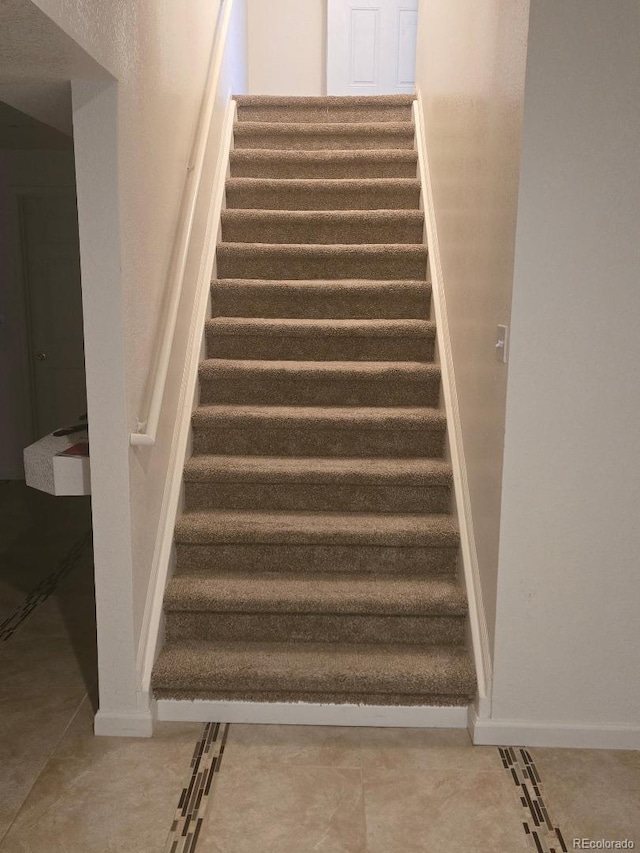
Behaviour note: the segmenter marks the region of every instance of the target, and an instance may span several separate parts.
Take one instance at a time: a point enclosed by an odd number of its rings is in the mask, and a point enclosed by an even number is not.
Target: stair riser
[[[280,185],[273,187],[248,187],[233,185],[227,188],[227,208],[231,210],[239,208],[245,210],[418,210],[420,203],[420,191],[418,187],[396,187],[362,186],[347,190],[339,186],[334,188],[318,187],[289,187]]]
[[[228,279],[299,280],[318,279],[365,279],[369,280],[400,279],[425,280],[426,276],[427,257],[426,252],[405,252],[401,250],[391,253],[360,252],[356,250],[351,252],[317,253],[310,251],[306,253],[247,252],[241,247],[232,249],[227,245],[217,251],[218,277]]]
[[[425,644],[437,644],[463,645],[465,637],[465,617],[421,617],[285,613],[281,614],[265,613],[175,612],[170,611],[166,615],[166,635],[169,640],[186,639],[221,641],[279,642],[327,642]]]
[[[452,574],[456,569],[458,547],[406,547],[384,546],[265,545],[235,544],[207,545],[192,545],[177,542],[176,547],[178,570],[213,572],[236,571],[324,572],[374,573],[379,572],[405,574]]]
[[[259,133],[246,133],[239,125],[234,136],[234,145],[236,149],[298,150],[302,151],[317,150],[349,150],[414,149],[414,131],[378,134],[352,133],[317,134],[283,133],[273,134]]]
[[[232,178],[248,177],[253,178],[299,179],[344,179],[367,178],[415,178],[417,173],[417,161],[413,159],[375,159],[355,158],[347,160],[337,159],[328,162],[324,160],[312,160],[270,159],[257,157],[252,158],[234,155],[233,151],[231,155],[230,174]]]
[[[420,289],[415,288],[398,291],[390,288],[385,292],[337,290],[328,293],[307,285],[281,287],[265,285],[253,286],[244,282],[235,286],[212,286],[212,316],[228,316],[278,318],[337,319],[377,318],[382,319],[428,319],[430,315],[430,288],[426,284]]]
[[[222,238],[223,242],[242,243],[304,244],[420,244],[423,237],[423,219],[413,215],[409,218],[373,218],[367,223],[360,217],[329,218],[297,217],[288,220],[284,217],[264,215],[234,219],[231,212],[222,219]]]
[[[451,497],[450,486],[388,486],[293,483],[268,484],[262,483],[215,483],[185,482],[186,509],[191,510],[223,509],[248,510],[288,510],[372,512],[446,513],[450,510]]]
[[[209,378],[201,374],[200,391],[202,405],[223,404],[250,405],[319,406],[413,406],[434,407],[438,406],[439,386],[438,374],[410,376],[404,375],[385,377],[375,375],[361,375],[356,377],[347,375],[305,375],[251,374],[249,370],[223,372],[217,378]]]
[[[350,429],[270,429],[259,426],[249,428],[223,427],[219,429],[200,429],[196,426],[193,433],[194,454],[212,454],[266,456],[272,455],[289,457],[304,456],[310,457],[401,458],[441,458],[443,454],[445,434],[443,430],[370,430],[354,427]]]
[[[263,122],[326,123],[331,122],[343,123],[352,122],[412,122],[412,111],[411,106],[379,106],[348,108],[350,107],[304,106],[248,106],[238,105],[237,112],[238,121]]]
[[[431,337],[394,338],[372,337],[281,337],[274,336],[220,335],[212,331],[207,334],[207,350],[209,358],[277,360],[330,361],[433,361],[434,341]]]
[[[163,686],[159,684],[154,685],[153,692],[156,699],[225,701],[262,703],[267,702],[299,703],[339,705],[343,704],[350,705],[377,706],[428,707],[440,706],[451,707],[466,707],[473,701],[474,695],[473,690],[466,694],[430,693],[373,693],[364,691],[357,694],[357,698],[351,693],[341,693],[337,684],[335,691],[327,692],[300,691],[279,689],[274,691],[230,690],[214,689],[194,682],[194,687],[184,690]]]
[[[346,189],[342,186],[330,187],[289,187],[284,183],[269,187],[228,185],[226,192],[227,209],[290,210],[306,210],[310,211],[325,210],[419,210],[420,186],[362,186]]]

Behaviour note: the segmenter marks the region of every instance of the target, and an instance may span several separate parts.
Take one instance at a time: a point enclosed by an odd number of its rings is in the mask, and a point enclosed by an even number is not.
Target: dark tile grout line
[[[77,708],[73,711],[67,724],[60,735],[55,741],[48,754],[45,762],[42,767],[33,780],[26,795],[23,799],[16,813],[4,831],[0,831],[0,848],[2,848],[4,840],[20,815],[25,804],[33,789],[43,773],[46,769],[50,761],[65,737],[67,733],[79,714],[85,702],[91,699],[88,690],[78,704]]]
[[[542,782],[539,772],[529,751],[521,747],[498,747],[503,767],[516,786],[521,805],[529,818],[521,822],[528,844],[539,853],[567,853],[568,848],[559,827],[551,821],[542,793]]]
[[[55,569],[39,582],[27,595],[25,599],[0,625],[0,643],[8,641],[13,635],[19,626],[25,621],[35,608],[47,600],[56,589],[61,581],[74,569],[83,553],[92,543],[92,532],[88,531],[76,541],[67,553],[58,564]]]
[[[219,773],[229,730],[229,724],[207,723],[204,727],[194,749],[190,764],[191,774],[189,780],[182,791],[173,821],[170,828],[165,847],[165,853],[195,853],[202,827],[210,806],[215,776]]]

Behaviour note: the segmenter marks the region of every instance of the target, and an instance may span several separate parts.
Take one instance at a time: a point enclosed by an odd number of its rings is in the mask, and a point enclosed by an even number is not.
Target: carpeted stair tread
[[[442,431],[446,430],[446,417],[442,409],[426,407],[335,407],[313,406],[212,405],[196,407],[192,416],[195,428],[216,428],[234,430],[244,425],[253,424],[262,429],[276,428],[289,429],[293,431],[343,428],[348,430],[360,428],[379,431],[416,431],[435,430]]]
[[[325,406],[286,406],[279,399],[275,405],[200,405],[192,415],[195,454],[215,454],[302,457],[415,458],[442,456],[446,427],[445,413],[438,408]]]
[[[409,244],[422,242],[424,215],[420,210],[336,210],[321,211],[238,209],[223,210],[222,217],[222,242],[242,243],[315,244]]]
[[[258,335],[284,337],[305,337],[313,336],[334,338],[347,336],[360,337],[387,337],[391,336],[410,337],[435,337],[436,329],[432,321],[409,319],[388,320],[368,319],[310,319],[217,317],[207,321],[206,328],[213,334],[224,336],[253,336]]]
[[[185,510],[190,511],[213,509],[248,510],[252,509],[327,512],[363,512],[446,513],[450,509],[452,480],[450,467],[440,460],[425,458],[420,459],[349,457],[310,457],[196,454],[187,463],[184,470],[185,494]]]
[[[398,105],[411,106],[415,100],[415,96],[410,94],[373,95],[328,95],[324,96],[286,95],[246,95],[235,95],[234,99],[239,106],[287,106],[292,107],[309,105],[322,107],[339,106],[367,107],[372,104],[380,106],[394,106]]]
[[[222,574],[184,573],[173,577],[167,588],[165,599],[166,611],[256,612],[273,613],[313,613],[424,616],[463,616],[466,612],[466,595],[456,578],[429,576],[402,577],[373,575],[354,575],[334,573],[317,573],[311,577],[300,573],[226,573]]]
[[[315,121],[411,121],[413,99],[412,95],[365,96],[325,96],[319,97],[297,96],[260,96],[245,95],[235,96],[239,121]]]
[[[428,361],[434,358],[435,324],[425,320],[315,319],[235,318],[215,318],[206,322],[207,357],[215,358],[310,360],[381,361]]]
[[[398,382],[403,379],[440,377],[440,367],[430,363],[406,362],[384,362],[364,363],[347,361],[333,362],[298,361],[298,362],[270,360],[259,361],[235,359],[208,359],[200,362],[200,375],[203,380],[227,373],[236,375],[243,373],[266,377],[279,375],[307,380],[317,377],[325,377],[335,379],[346,378],[355,382],[360,377],[374,377],[379,380],[391,378]]]
[[[451,466],[442,460],[432,459],[321,458],[315,457],[305,458],[259,457],[198,455],[190,458],[185,465],[184,478],[186,482],[242,482],[251,483],[364,484],[424,485],[449,485],[452,479]]]
[[[278,402],[285,405],[370,406],[390,405],[395,406],[411,405],[435,406],[439,395],[440,367],[429,362],[397,361],[393,362],[377,361],[311,361],[214,358],[201,362],[199,371],[201,390],[200,400],[206,404],[218,403],[255,404],[269,405]]]
[[[427,247],[421,244],[305,245],[296,244],[220,243],[217,249],[217,267],[222,278],[289,279],[343,279],[347,278],[396,279],[415,279],[426,278],[427,256]]]
[[[176,542],[201,545],[229,543],[272,544],[291,544],[360,545],[406,547],[428,546],[441,547],[453,547],[459,543],[458,529],[451,516],[431,514],[360,513],[238,511],[214,510],[184,513],[176,524]]]
[[[377,695],[385,697],[390,704],[403,704],[408,696],[444,695],[471,698],[476,687],[473,666],[465,649],[459,646],[440,646],[320,644],[213,643],[193,640],[167,642],[154,668],[153,687],[158,696],[182,695],[186,692],[217,698],[244,695],[271,701],[306,694],[312,702],[317,695],[331,696],[338,702],[359,702],[359,697]]]
[[[431,286],[423,281],[397,280],[304,280],[220,279],[212,282],[212,310],[214,316],[223,316],[275,318],[372,319],[378,318],[399,319],[429,319]]]
[[[419,210],[420,183],[414,178],[317,179],[243,178],[229,178],[226,183],[227,208],[281,210],[319,211],[356,210]]]
[[[417,173],[417,151],[409,149],[392,149],[311,150],[259,149],[244,148],[232,150],[230,157],[230,175],[235,178],[244,177],[302,179],[320,178],[329,179],[380,178],[387,177],[414,178]]]
[[[234,124],[234,141],[236,149],[249,148],[300,150],[317,150],[380,149],[384,148],[399,149],[414,149],[414,127],[412,121],[376,122],[247,122],[241,121]]]

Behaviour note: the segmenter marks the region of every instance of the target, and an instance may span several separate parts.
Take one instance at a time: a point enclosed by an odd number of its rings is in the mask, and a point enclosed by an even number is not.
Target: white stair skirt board
[[[98,736],[119,737],[151,737],[153,733],[153,719],[150,712],[111,713],[99,710],[94,719],[94,734]]]
[[[447,419],[450,460],[454,476],[455,514],[459,526],[462,564],[469,609],[469,623],[478,687],[476,702],[477,712],[483,717],[489,717],[491,704],[492,660],[486,615],[482,597],[482,590],[471,507],[471,502],[460,418],[459,405],[450,335],[446,297],[432,190],[421,96],[418,90],[413,106],[413,110],[418,158],[418,174],[421,184],[421,203],[425,216],[425,241],[429,248],[429,269],[431,276],[433,317],[436,321],[437,337],[437,360],[441,368],[443,401]]]
[[[370,706],[346,704],[342,705],[303,703],[262,703],[207,700],[181,700],[159,699],[156,706],[158,720],[178,722],[210,722],[300,725],[372,727],[439,728],[467,728],[468,706]]]
[[[640,727],[628,725],[607,725],[583,723],[546,722],[491,719],[480,719],[472,712],[470,730],[474,745],[481,745],[568,748],[583,749],[640,750]]]

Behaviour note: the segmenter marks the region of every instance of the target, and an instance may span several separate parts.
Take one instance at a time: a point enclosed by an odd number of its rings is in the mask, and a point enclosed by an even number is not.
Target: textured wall
[[[423,106],[456,380],[485,613],[491,641],[494,633],[507,366],[497,361],[494,346],[498,324],[509,324],[513,273],[521,124],[525,69],[528,0],[495,0],[479,3],[475,0],[423,0],[420,10],[417,55],[417,86]]]
[[[534,0],[531,13],[512,319],[512,345],[508,387],[493,714],[500,719],[640,725],[640,646],[638,642],[640,461],[638,442],[640,414],[640,312],[638,214],[640,207],[640,114],[636,100],[640,86],[640,8],[636,0]]]
[[[326,0],[248,0],[248,90],[250,94],[265,95],[323,95],[326,90]]]

